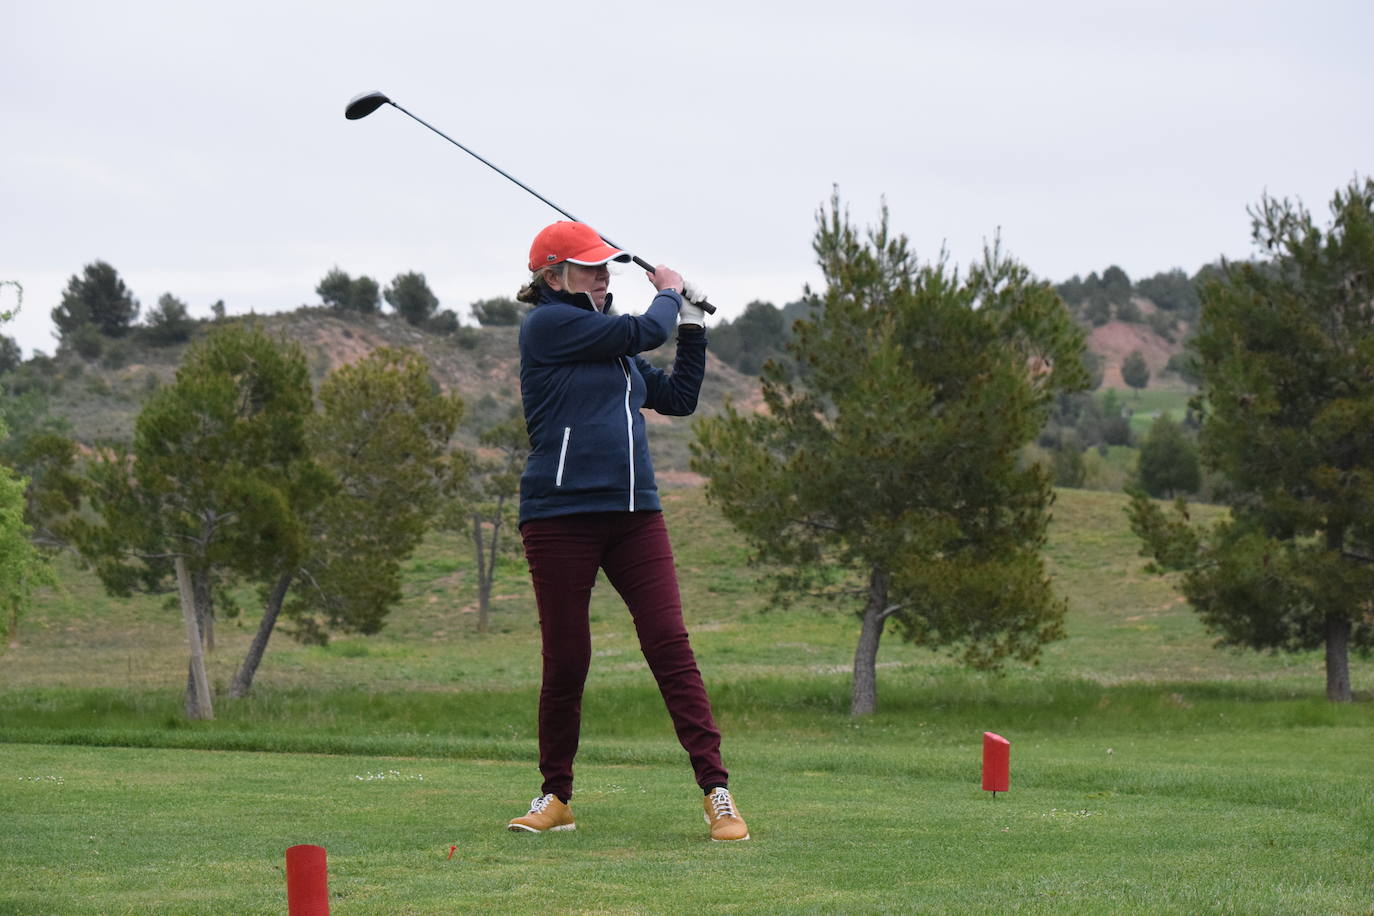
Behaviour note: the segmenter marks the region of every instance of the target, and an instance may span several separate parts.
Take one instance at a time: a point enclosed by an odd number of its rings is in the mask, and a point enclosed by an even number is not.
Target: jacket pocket
[[[571,425],[564,428],[562,442],[560,450],[555,480],[555,487],[561,487],[565,470],[566,460],[572,429]]]

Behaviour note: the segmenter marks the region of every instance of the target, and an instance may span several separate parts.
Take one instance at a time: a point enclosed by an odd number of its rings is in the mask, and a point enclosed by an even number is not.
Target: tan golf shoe
[[[735,805],[730,792],[725,787],[718,787],[704,798],[704,812],[705,819],[710,828],[711,841],[731,841],[748,840],[750,836],[747,826]]]
[[[532,800],[529,812],[523,816],[512,819],[507,826],[510,831],[521,832],[542,833],[548,831],[568,831],[577,829],[570,807],[552,793]]]

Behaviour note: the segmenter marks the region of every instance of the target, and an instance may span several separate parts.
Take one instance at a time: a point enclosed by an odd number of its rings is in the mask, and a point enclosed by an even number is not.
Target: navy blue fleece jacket
[[[577,513],[615,511],[655,511],[661,508],[653,473],[641,407],[669,416],[689,416],[695,409],[705,367],[706,337],[704,330],[679,330],[675,362],[670,373],[654,367],[638,355],[664,344],[673,331],[682,299],[675,291],[659,292],[644,315],[612,315],[599,312],[585,293],[570,294],[548,289],[525,317],[520,331],[521,391],[531,450],[521,482],[520,521]]]

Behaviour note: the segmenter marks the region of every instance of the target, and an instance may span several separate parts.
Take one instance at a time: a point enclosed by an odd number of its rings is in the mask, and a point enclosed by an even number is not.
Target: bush
[[[1116,316],[1117,320],[1128,323],[1141,323],[1143,320],[1143,315],[1138,305],[1128,297],[1128,298],[1117,305],[1116,312]]]
[[[169,346],[189,340],[196,323],[189,315],[187,305],[170,293],[164,293],[159,299],[158,304],[150,309],[146,317],[146,324],[141,333],[142,338],[155,347]]]
[[[1166,415],[1161,415],[1153,423],[1141,447],[1137,476],[1138,484],[1150,495],[1157,498],[1171,498],[1178,495],[1195,493],[1201,485],[1201,479],[1198,450],[1180,425]]]
[[[481,336],[480,331],[476,328],[465,326],[460,326],[448,337],[460,348],[466,350],[471,350],[476,348],[480,342]]]
[[[121,369],[129,363],[133,351],[128,344],[123,341],[116,341],[107,346],[100,362],[103,367],[113,370]]]
[[[1051,467],[1056,487],[1082,488],[1086,475],[1086,470],[1082,447],[1076,435],[1070,434],[1065,436],[1059,445],[1052,453]]]
[[[103,350],[106,339],[97,326],[92,324],[84,324],[77,326],[64,336],[63,342],[84,359],[91,361],[98,359]]]
[[[449,308],[430,317],[424,324],[425,329],[440,336],[448,336],[457,332],[461,326],[456,313]]]
[[[499,297],[471,302],[470,307],[473,318],[483,327],[519,325],[527,309],[525,305],[512,299]]]
[[[338,311],[349,311],[365,314],[376,314],[380,307],[380,290],[376,281],[366,276],[360,276],[355,280],[336,266],[329,271],[317,286],[316,292],[325,304]]]
[[[1156,311],[1149,315],[1147,321],[1152,330],[1161,337],[1171,342],[1174,338],[1174,333],[1177,326],[1177,319],[1165,311]]]
[[[1202,380],[1196,354],[1190,351],[1173,354],[1166,365],[1166,370],[1177,375],[1185,382],[1191,386],[1197,387],[1201,384]]]
[[[22,363],[22,349],[16,340],[8,336],[0,335],[0,374],[10,372],[18,368]]]

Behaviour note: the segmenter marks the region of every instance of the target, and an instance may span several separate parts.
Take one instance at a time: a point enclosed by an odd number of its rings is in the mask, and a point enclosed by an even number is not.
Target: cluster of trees
[[[815,245],[827,285],[785,345],[793,371],[774,361],[761,370],[766,413],[746,416],[732,409],[699,425],[693,467],[708,478],[708,493],[774,572],[780,602],[807,589],[849,602],[860,622],[850,709],[860,715],[876,707],[875,655],[880,637],[889,627],[917,643],[954,648],[970,664],[993,667],[1007,657],[1034,658],[1043,642],[1060,636],[1062,609],[1047,589],[1039,559],[1051,483],[1042,467],[1007,460],[1040,433],[1080,456],[1083,444],[1131,441],[1118,404],[1081,396],[1091,372],[1082,359],[1082,337],[1060,299],[994,250],[963,279],[942,264],[918,265],[884,220],[862,238],[834,200],[821,215]],[[1161,308],[1196,317],[1199,328],[1188,362],[1202,386],[1184,423],[1160,416],[1143,439],[1130,521],[1155,569],[1182,571],[1181,589],[1222,643],[1267,651],[1325,650],[1328,698],[1350,701],[1348,653],[1374,651],[1374,304],[1374,181],[1365,180],[1336,193],[1331,228],[1318,228],[1301,205],[1265,198],[1254,217],[1254,236],[1268,260],[1211,266],[1197,284],[1178,273],[1156,276],[1143,289]],[[1171,514],[1153,499],[1198,491],[1205,470],[1231,515],[1213,526],[1194,526],[1181,495]],[[1125,272],[1109,271],[1088,286],[1110,297],[1130,288]],[[1136,366],[1131,373],[1143,388],[1147,375]]]
[[[96,360],[129,338],[153,347],[165,347],[189,341],[199,322],[191,316],[186,302],[169,292],[162,294],[155,305],[145,311],[112,264],[97,259],[70,277],[59,304],[50,313],[59,338],[59,347],[76,353],[88,360]],[[452,309],[443,309],[422,272],[400,273],[384,288],[368,275],[353,277],[335,266],[321,280],[315,290],[324,305],[336,311],[367,315],[380,313],[383,301],[409,323],[443,336],[460,332],[460,320]],[[500,297],[475,301],[468,306],[479,326],[518,326],[527,307],[512,299]],[[13,371],[22,364],[22,350],[13,338],[0,334],[0,374]],[[227,310],[222,299],[210,306],[216,320],[224,319]]]
[[[966,272],[917,260],[886,220],[861,233],[834,197],[818,216],[814,244],[826,286],[785,310],[754,302],[721,338],[732,361],[757,361],[767,412],[745,415],[732,408],[698,422],[692,467],[707,478],[707,493],[773,572],[777,599],[784,604],[807,590],[849,604],[858,622],[851,709],[857,716],[876,709],[876,655],[883,632],[954,652],[971,666],[995,668],[1009,658],[1034,659],[1045,642],[1062,636],[1063,603],[1052,593],[1041,554],[1054,482],[1074,470],[1019,460],[1032,441],[1067,453],[1131,441],[1119,399],[1083,396],[1093,379],[1081,325],[1055,290],[994,246]],[[484,625],[494,559],[510,536],[515,483],[526,446],[518,416],[487,430],[479,457],[451,447],[463,403],[436,390],[417,355],[385,350],[330,375],[314,394],[299,350],[231,325],[193,347],[175,381],[144,405],[132,444],[83,456],[56,434],[18,468],[30,480],[25,516],[14,516],[17,474],[0,477],[0,540],[47,538],[77,547],[112,591],[177,589],[196,652],[212,635],[216,596],[232,581],[257,581],[264,604],[263,625],[233,687],[245,691],[277,620],[305,639],[337,629],[375,632],[398,595],[398,564],[428,525],[443,524],[472,533]],[[1180,589],[1224,643],[1275,652],[1326,648],[1328,698],[1350,700],[1348,654],[1374,650],[1374,212],[1374,181],[1365,180],[1335,194],[1332,226],[1319,229],[1302,205],[1266,198],[1251,217],[1265,261],[1216,265],[1202,282],[1190,355],[1201,386],[1184,424],[1160,417],[1143,440],[1130,522],[1156,569],[1181,571]],[[1181,496],[1169,512],[1154,499],[1198,491],[1203,471],[1231,514],[1212,526],[1195,525]],[[420,278],[388,287],[418,317],[434,314]],[[193,654],[188,670],[187,711],[208,713],[209,695]],[[1179,274],[1152,277],[1179,312],[1189,309]],[[1123,271],[1108,271],[1085,287],[1117,293],[1131,286]],[[518,320],[518,307],[483,306],[492,321]],[[85,326],[104,328],[104,311],[87,309]],[[351,303],[350,281],[329,287]],[[24,580],[4,565],[5,586]]]
[[[1172,339],[1180,323],[1196,324],[1201,305],[1200,289],[1203,283],[1219,269],[1215,263],[1204,266],[1192,276],[1177,268],[1134,282],[1122,268],[1111,265],[1100,274],[1092,271],[1086,278],[1076,275],[1056,285],[1056,290],[1080,320],[1094,328],[1114,319],[1134,323],[1147,322],[1162,337]],[[1148,299],[1158,308],[1147,317],[1142,313],[1135,299]]]
[[[423,273],[409,272],[397,274],[384,289],[374,279],[363,274],[355,278],[335,266],[325,275],[315,289],[323,304],[337,311],[367,315],[380,314],[383,300],[401,317],[410,324],[441,335],[457,334],[461,326],[457,313],[450,309],[439,310],[440,301],[430,287]],[[499,297],[474,301],[469,307],[474,319],[482,326],[518,326],[527,307],[512,299]]]
[[[724,362],[746,375],[759,375],[770,360],[790,368],[792,361],[787,348],[792,338],[792,327],[798,319],[808,317],[813,307],[807,300],[794,301],[779,309],[771,303],[756,300],[747,304],[742,314],[733,321],[721,321],[714,324],[710,331],[710,344],[712,352]]]
[[[169,292],[160,296],[157,305],[149,309],[142,324],[138,324],[141,306],[113,266],[104,261],[98,260],[85,266],[81,273],[70,277],[59,304],[50,313],[59,335],[60,346],[73,350],[88,360],[98,358],[114,341],[133,336],[152,346],[167,346],[184,342],[190,338],[197,322],[190,317],[187,304]],[[221,300],[212,307],[216,314],[223,316],[224,306]]]
[[[504,478],[451,441],[464,409],[461,397],[438,390],[423,359],[411,351],[383,349],[332,372],[312,391],[305,353],[250,326],[231,322],[193,344],[171,384],[154,391],[137,418],[132,442],[84,452],[60,434],[33,441],[16,462],[31,476],[23,520],[28,537],[42,531],[49,546],[71,548],[90,564],[111,594],[176,593],[191,642],[185,710],[193,718],[213,715],[212,698],[204,675],[203,652],[213,650],[215,622],[229,584],[257,583],[262,603],[261,623],[229,689],[231,697],[247,694],[271,636],[280,625],[300,640],[323,641],[331,631],[376,633],[400,597],[400,566],[429,528],[444,522],[473,532],[475,546],[488,559],[508,546],[514,484],[508,469],[524,460],[518,440],[509,444]],[[0,511],[0,532],[9,532],[8,516]]]

